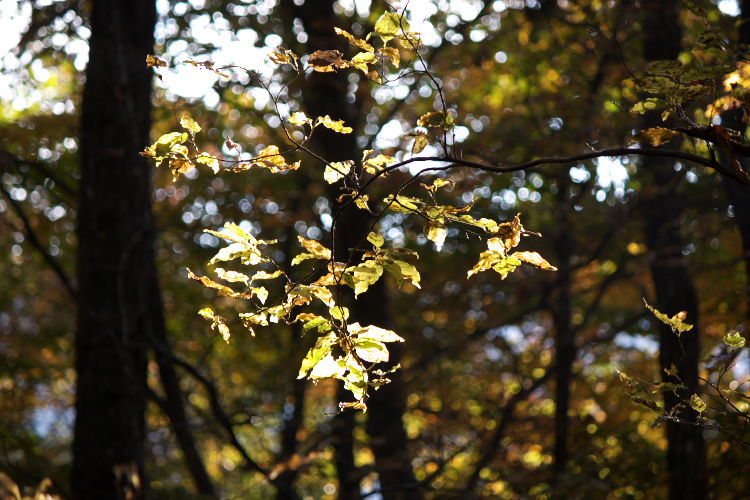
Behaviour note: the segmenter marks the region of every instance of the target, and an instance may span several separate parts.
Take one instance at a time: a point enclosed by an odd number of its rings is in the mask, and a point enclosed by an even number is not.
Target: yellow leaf
[[[368,205],[369,197],[368,195],[361,195],[356,199],[355,200],[355,205],[359,208],[365,210],[370,211],[370,209]]]
[[[646,142],[653,146],[659,146],[671,140],[675,136],[680,134],[680,132],[662,127],[656,127],[642,130],[636,134],[628,141],[628,145],[640,142]]]
[[[228,343],[231,334],[229,328],[225,323],[221,322],[216,326],[218,326],[218,330],[222,336],[224,340]]]
[[[181,126],[186,129],[193,134],[201,131],[201,127],[188,115],[181,116],[180,122]]]
[[[202,153],[197,157],[195,158],[195,162],[205,165],[211,168],[214,174],[218,173],[220,169],[220,164],[219,160],[215,157],[206,153]]]
[[[334,120],[329,116],[327,115],[322,117],[318,117],[316,121],[315,126],[322,125],[327,128],[340,133],[345,134],[350,134],[353,130],[352,128],[345,125],[343,120]]]
[[[514,252],[511,256],[515,257],[524,262],[535,266],[540,268],[544,270],[557,271],[557,268],[548,263],[539,253],[535,252],[523,251],[525,252]]]
[[[150,54],[146,56],[146,63],[148,68],[155,67],[159,68],[160,67],[165,67],[167,66],[166,62],[159,58]]]
[[[357,38],[345,30],[341,29],[337,27],[334,27],[335,32],[339,35],[344,37],[351,43],[357,47],[363,50],[370,52],[374,52],[373,46],[363,40]]]
[[[288,122],[292,124],[297,125],[311,124],[312,122],[311,118],[307,117],[304,112],[296,112],[289,117]]]
[[[400,54],[398,48],[389,47],[385,47],[380,49],[380,53],[387,57],[389,61],[394,67],[398,68],[400,64]]]
[[[348,175],[354,165],[353,160],[349,160],[342,162],[332,162],[326,165],[324,173],[324,180],[329,183],[332,184]]]
[[[362,71],[364,73],[368,75],[370,71],[367,65],[370,64],[376,64],[378,61],[377,57],[374,53],[370,52],[360,52],[354,56],[351,60],[351,66]]]
[[[421,127],[432,128],[442,128],[446,130],[449,130],[454,127],[453,117],[441,110],[442,111],[437,111],[429,112],[421,116],[417,121],[417,125]]]
[[[447,230],[444,224],[433,222],[435,221],[430,221],[426,224],[425,231],[426,237],[430,240],[434,242],[438,251],[440,251],[444,243],[447,234]]]

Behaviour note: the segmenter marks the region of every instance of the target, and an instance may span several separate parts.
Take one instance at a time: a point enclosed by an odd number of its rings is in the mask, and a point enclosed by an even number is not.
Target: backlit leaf
[[[342,162],[332,162],[326,165],[324,173],[324,180],[329,183],[332,184],[348,175],[354,165],[353,160],[349,160]]]
[[[701,397],[694,393],[690,398],[689,402],[692,409],[699,413],[703,413],[707,408],[706,404]]]
[[[655,316],[659,320],[670,327],[677,336],[684,332],[692,329],[694,325],[683,322],[686,315],[684,311],[676,314],[671,318],[650,305],[646,301],[643,297],[643,301],[646,306]]]
[[[350,127],[346,126],[343,120],[333,120],[330,116],[326,115],[327,116],[319,117],[317,118],[315,124],[316,126],[320,124],[327,128],[340,133],[345,134],[349,134],[354,130]]]
[[[337,50],[317,50],[311,54],[308,60],[308,64],[316,71],[321,72],[333,72],[339,69],[345,68],[349,66],[349,62],[343,59],[343,53]]]
[[[294,125],[303,125],[312,123],[312,119],[307,116],[304,112],[295,112],[289,117],[288,122]]]
[[[746,341],[739,332],[735,331],[734,332],[730,332],[724,335],[723,340],[726,345],[733,349],[740,349],[745,346]]]
[[[355,37],[347,31],[337,27],[334,27],[334,31],[339,35],[344,37],[351,43],[357,47],[365,51],[370,52],[374,52],[374,47],[365,41]]]
[[[557,268],[548,263],[540,254],[536,252],[531,252],[526,251],[522,252],[514,252],[511,256],[515,257],[524,262],[535,266],[540,268],[544,270],[557,271]]]
[[[366,260],[358,265],[348,268],[347,271],[352,277],[354,285],[355,297],[364,292],[382,276],[383,270],[383,266],[374,260]]]
[[[385,241],[383,236],[377,233],[371,232],[370,232],[367,237],[367,241],[374,245],[376,248],[380,248],[383,246],[384,242]]]
[[[445,130],[449,130],[454,127],[453,117],[449,114],[441,110],[439,111],[434,111],[423,114],[417,121],[417,125],[421,127],[432,128],[442,128]]]
[[[429,220],[425,227],[425,234],[428,239],[434,242],[438,251],[440,251],[444,243],[447,234],[447,230],[444,224],[434,222]]]
[[[661,127],[654,127],[648,129],[642,130],[635,135],[628,143],[628,145],[640,142],[645,142],[653,146],[659,146],[671,140],[675,136],[680,134],[679,132],[669,129]]]
[[[180,122],[181,126],[186,129],[190,132],[194,134],[200,132],[201,128],[194,119],[192,119],[189,115],[185,115],[181,117]]]

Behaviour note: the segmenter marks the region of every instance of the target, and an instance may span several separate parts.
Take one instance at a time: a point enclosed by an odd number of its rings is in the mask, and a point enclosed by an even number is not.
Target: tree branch
[[[77,301],[77,292],[71,280],[59,263],[47,250],[35,233],[27,216],[18,202],[11,197],[10,193],[6,190],[5,186],[0,183],[0,192],[10,205],[22,223],[27,238],[29,242],[41,255],[44,260],[59,279],[61,283],[74,301]]]

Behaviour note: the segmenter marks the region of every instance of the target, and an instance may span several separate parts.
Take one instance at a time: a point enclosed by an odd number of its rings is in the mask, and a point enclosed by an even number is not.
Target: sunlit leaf
[[[200,127],[195,120],[188,115],[183,115],[180,120],[180,125],[191,133],[195,134],[201,131],[201,127]]]
[[[324,180],[327,182],[332,184],[348,175],[354,165],[353,160],[348,160],[344,162],[332,162],[326,165],[324,172]]]
[[[216,174],[220,171],[220,164],[219,160],[215,157],[206,153],[202,153],[194,159],[195,162],[202,164],[212,169],[213,173]]]
[[[298,235],[298,239],[302,247],[306,249],[308,253],[297,254],[292,261],[291,265],[296,265],[308,259],[319,259],[330,260],[332,251],[317,241],[304,238]]]
[[[385,241],[383,236],[377,233],[371,232],[370,232],[367,237],[367,241],[374,245],[376,248],[380,248],[383,246],[384,242]]]
[[[383,270],[383,266],[374,260],[366,260],[358,265],[348,268],[347,271],[352,277],[354,285],[355,297],[364,292],[382,276]]]
[[[421,127],[432,128],[442,128],[445,130],[449,130],[455,126],[454,124],[453,117],[448,113],[442,111],[434,111],[423,114],[417,121],[417,125]]]
[[[678,336],[682,333],[692,329],[694,325],[683,322],[686,318],[686,314],[684,311],[676,314],[671,318],[667,315],[659,311],[647,303],[644,297],[643,301],[646,306],[654,315],[659,320],[670,327],[674,333]]]
[[[690,407],[694,410],[699,413],[703,413],[707,408],[705,401],[699,396],[697,394],[693,394],[690,398]]]
[[[374,52],[374,47],[365,41],[357,38],[345,30],[337,27],[334,27],[335,32],[339,35],[345,37],[350,43],[363,50],[369,52]]]
[[[425,234],[428,239],[434,242],[438,251],[440,251],[444,243],[447,234],[447,230],[444,224],[434,222],[429,220],[425,227]]]
[[[317,50],[311,54],[308,60],[308,64],[316,71],[321,72],[333,72],[339,69],[345,68],[349,66],[349,62],[343,59],[343,53],[337,50]]]
[[[349,134],[354,130],[350,127],[346,126],[343,120],[334,120],[329,116],[327,115],[322,117],[318,117],[315,122],[315,125],[322,125],[327,128],[340,133],[345,134]]]
[[[393,47],[385,47],[380,49],[380,53],[386,57],[389,61],[393,67],[398,68],[400,65],[400,53],[398,49]]]
[[[147,68],[155,67],[157,68],[162,67],[166,67],[167,63],[158,57],[157,57],[153,55],[149,54],[146,56],[146,60]]]
[[[739,332],[735,331],[734,332],[730,332],[724,335],[723,340],[726,345],[733,349],[740,349],[745,346],[746,341]]]
[[[387,42],[401,33],[403,26],[403,31],[408,31],[410,27],[408,21],[394,12],[386,11],[376,22],[373,33],[372,34],[380,37],[385,42]]]
[[[640,142],[645,142],[653,146],[659,146],[671,140],[675,136],[680,134],[680,132],[662,127],[655,127],[643,130],[642,130],[635,135],[628,143],[629,145]]]
[[[307,116],[304,112],[295,112],[288,118],[288,122],[294,125],[303,125],[312,123],[312,119]]]
[[[557,271],[557,268],[548,263],[539,253],[535,252],[523,251],[525,252],[515,252],[511,255],[517,258],[523,262],[533,265],[540,268],[544,270]]]

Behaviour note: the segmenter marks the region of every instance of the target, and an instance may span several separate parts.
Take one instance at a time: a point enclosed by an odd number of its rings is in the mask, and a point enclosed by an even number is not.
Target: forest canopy
[[[332,498],[343,499],[510,498],[740,498],[749,486],[750,359],[746,343],[750,303],[750,177],[748,167],[750,4],[743,1],[611,1],[589,0],[337,2],[212,1],[32,1],[2,3],[12,41],[0,56],[7,90],[0,92],[0,209],[5,293],[0,296],[0,497],[16,498],[47,492],[61,498]]]

